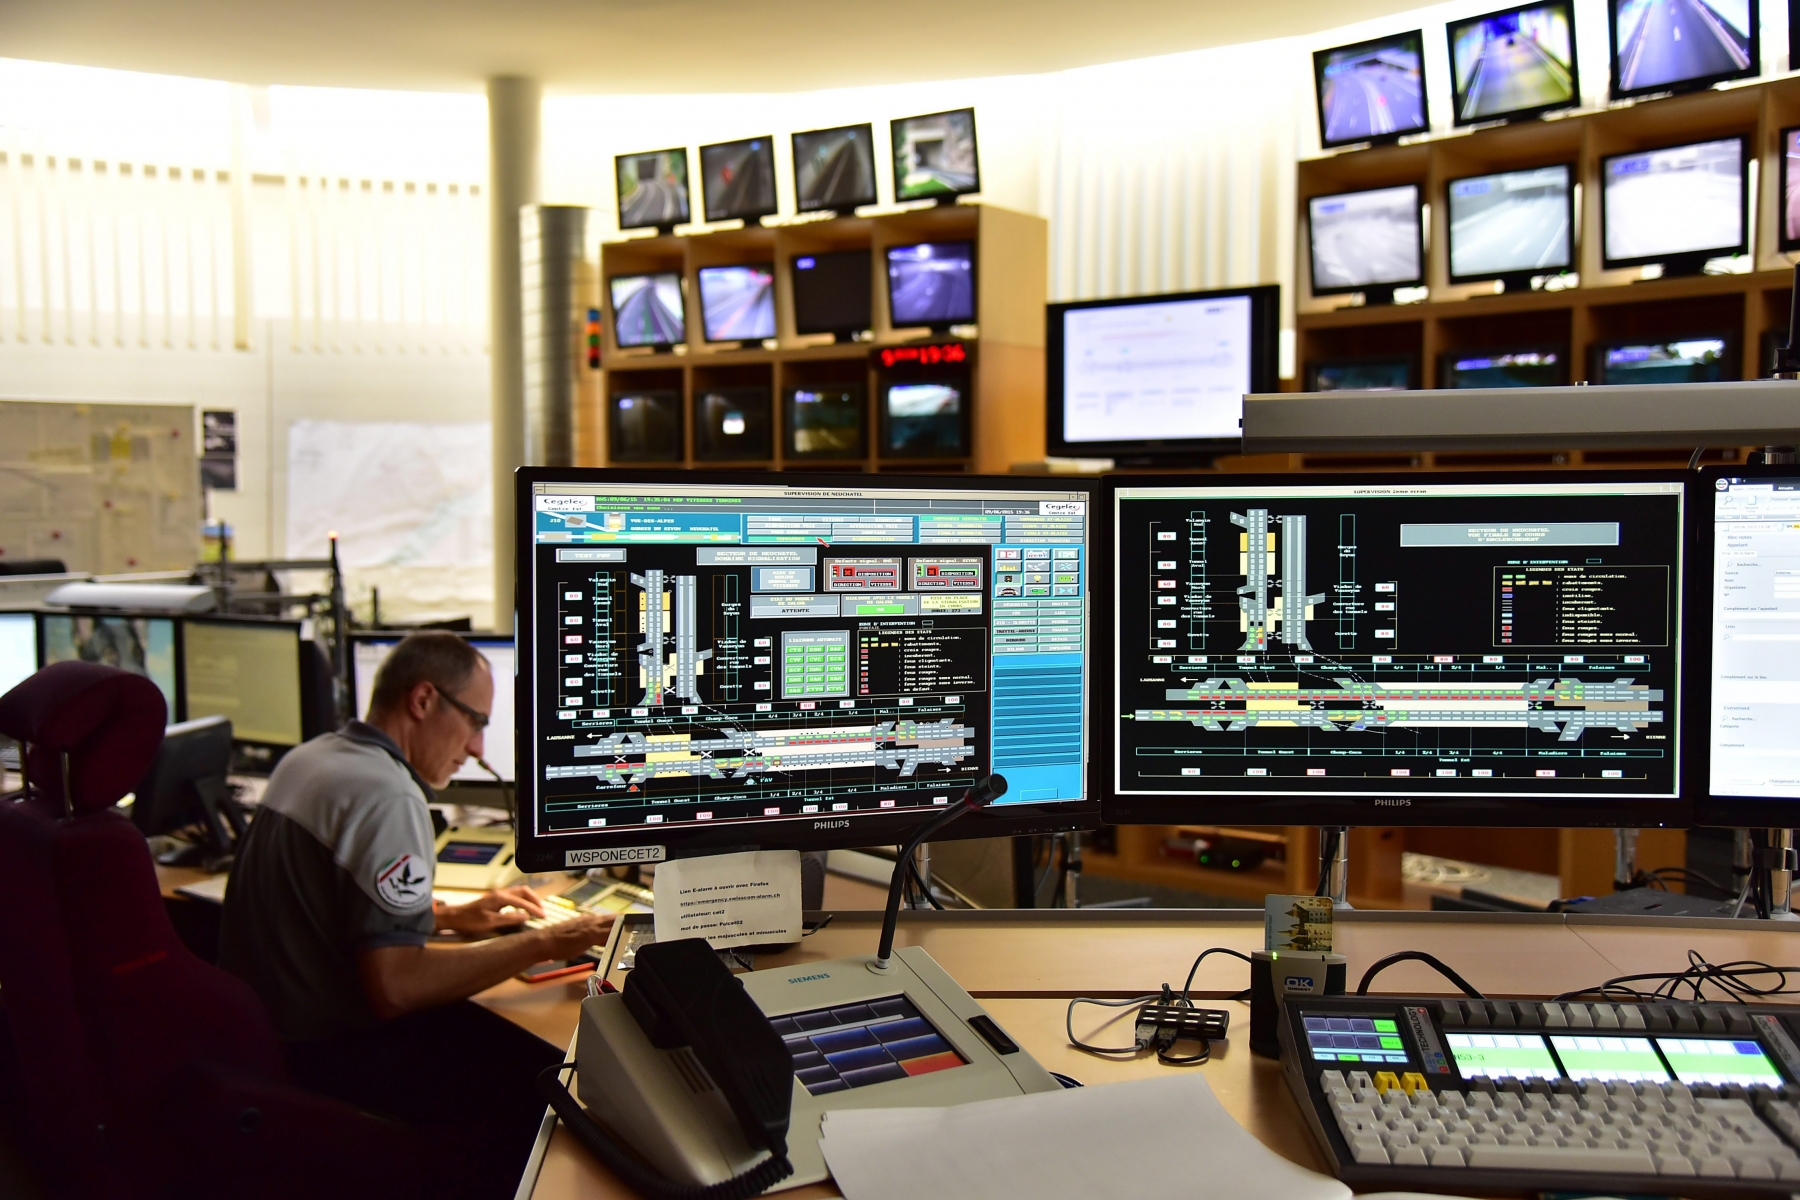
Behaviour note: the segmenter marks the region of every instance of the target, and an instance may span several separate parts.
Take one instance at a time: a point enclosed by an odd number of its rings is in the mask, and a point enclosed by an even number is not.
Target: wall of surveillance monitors
[[[895,202],[946,200],[981,190],[974,110],[967,108],[893,120],[888,125]],[[790,134],[794,194],[798,213],[847,213],[879,202],[876,165],[877,145],[871,123]],[[704,221],[715,222],[740,219],[750,223],[778,214],[776,138],[766,135],[699,147]],[[689,155],[685,147],[620,155],[615,158],[619,227],[671,229],[694,220]]]

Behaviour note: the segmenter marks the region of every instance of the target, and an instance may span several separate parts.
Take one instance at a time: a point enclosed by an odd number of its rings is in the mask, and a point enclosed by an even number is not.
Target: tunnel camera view
[[[1444,368],[1440,373],[1444,387],[1454,389],[1560,386],[1566,382],[1563,356],[1554,349],[1521,349],[1508,351],[1471,351],[1455,352],[1444,357]]]
[[[1614,95],[1619,97],[1758,74],[1755,0],[1612,0],[1612,32]]]
[[[700,150],[706,219],[710,222],[734,219],[750,220],[778,212],[773,143],[772,137],[758,137],[734,142],[702,146]]]
[[[979,172],[973,108],[896,120],[891,123],[896,201],[955,196],[979,191]]]
[[[730,387],[708,390],[698,397],[695,436],[695,458],[702,461],[738,461],[763,460],[770,457],[772,448],[771,393],[767,387]]]
[[[800,212],[823,210],[846,212],[877,201],[874,155],[871,125],[861,125],[792,134],[792,143],[797,207]]]
[[[1455,180],[1448,185],[1450,276],[1459,282],[1516,274],[1554,274],[1572,267],[1571,170],[1567,164],[1547,167]]]
[[[1406,390],[1414,387],[1414,367],[1411,358],[1388,358],[1349,359],[1311,364],[1308,369],[1307,390],[1314,392],[1348,390],[1381,391]]]
[[[674,391],[646,391],[613,396],[609,416],[609,457],[612,461],[626,463],[679,462],[684,457],[681,395]]]
[[[968,242],[949,242],[890,247],[886,250],[892,323],[896,327],[919,326],[942,327],[975,321],[974,246]]]
[[[681,279],[677,273],[667,272],[657,274],[613,277],[610,283],[617,343],[622,347],[669,346],[681,343],[686,339]]]
[[[1566,0],[1530,5],[1451,24],[1448,31],[1455,98],[1455,120],[1457,125],[1576,106],[1580,100],[1573,35],[1572,3]]]
[[[1426,131],[1428,123],[1422,68],[1422,31],[1414,31],[1315,53],[1314,60],[1322,142],[1325,147]]]
[[[749,266],[702,267],[698,272],[706,340],[710,342],[745,341],[759,342],[776,336],[776,326],[772,263]]]
[[[1723,338],[1709,337],[1655,344],[1616,344],[1600,348],[1599,384],[1640,384],[1716,382],[1734,379],[1737,373],[1730,369],[1727,341]]]
[[[866,402],[863,387],[857,385],[797,387],[787,393],[787,458],[847,459],[864,457],[865,449],[864,427]]]
[[[965,453],[963,389],[950,384],[934,382],[890,385],[886,391],[884,421],[886,430],[884,452],[899,457],[960,455]]]
[[[1310,198],[1309,207],[1313,292],[1353,291],[1364,286],[1417,284],[1422,281],[1420,200],[1419,186],[1410,185]]]
[[[685,148],[618,156],[616,162],[620,229],[662,227],[685,223],[689,220],[688,167]]]
[[[1665,257],[1700,254],[1725,255],[1741,252],[1745,241],[1744,139],[1733,138],[1612,156],[1602,160],[1604,255],[1608,267],[1653,261]]]
[[[1782,130],[1781,138],[1783,156],[1782,167],[1782,214],[1780,234],[1780,247],[1783,251],[1800,248],[1800,172],[1795,168],[1800,167],[1800,126]]]

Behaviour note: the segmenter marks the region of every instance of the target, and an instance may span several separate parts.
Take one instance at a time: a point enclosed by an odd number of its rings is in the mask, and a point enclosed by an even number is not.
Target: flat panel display
[[[778,212],[773,137],[756,137],[733,142],[702,146],[700,150],[706,219],[710,222],[737,219],[749,221]]]
[[[1309,198],[1308,203],[1312,289],[1315,294],[1344,293],[1374,286],[1422,284],[1423,280],[1421,197],[1418,184]]]
[[[752,386],[705,389],[695,395],[695,458],[700,461],[756,461],[771,458],[773,450],[772,421],[772,396],[769,388]]]
[[[1321,361],[1308,364],[1306,390],[1315,392],[1349,390],[1386,391],[1411,389],[1417,387],[1417,368],[1415,360],[1410,357],[1369,357]]]
[[[617,276],[609,280],[616,340],[620,347],[667,347],[686,341],[684,301],[681,276],[673,271],[653,274]]]
[[[176,623],[171,617],[109,616],[82,616],[47,613],[42,616],[42,653],[44,665],[66,661],[82,661],[99,663],[150,678],[164,695],[171,724],[179,719]]]
[[[759,342],[776,336],[775,298],[772,264],[701,267],[698,273],[705,339],[710,342],[748,341]]]
[[[646,390],[612,395],[608,409],[608,460],[623,463],[678,462],[685,457],[682,393],[672,390]]]
[[[941,242],[889,247],[886,252],[891,324],[896,327],[926,326],[937,329],[974,322],[976,315],[974,244],[969,242]]]
[[[800,459],[860,459],[867,453],[866,415],[867,399],[864,387],[855,383],[789,388],[785,396],[786,457]]]
[[[1661,342],[1616,342],[1599,344],[1595,349],[1594,382],[1604,384],[1640,384],[1718,382],[1737,378],[1739,373],[1734,363],[1732,339],[1719,335]]]
[[[1609,0],[1609,31],[1611,43],[1611,94],[1615,99],[1664,91],[1690,90],[1731,79],[1753,77],[1760,73],[1760,44],[1757,0]]]
[[[1671,1076],[1650,1038],[1641,1037],[1617,1037],[1570,1034],[1549,1036],[1568,1078],[1576,1081],[1633,1082],[1666,1083]]]
[[[232,720],[234,740],[284,747],[298,745],[302,739],[299,625],[282,622],[207,620],[192,618],[183,621],[181,651],[187,720],[220,714]]]
[[[1542,113],[1580,105],[1572,0],[1549,0],[1450,23],[1447,27],[1454,101],[1454,120],[1457,125]]]
[[[487,660],[495,685],[494,697],[484,738],[483,756],[507,782],[514,780],[514,648],[511,638],[466,638]],[[351,645],[351,672],[355,698],[355,712],[360,717],[367,717],[377,671],[402,637],[362,634],[354,635]],[[454,774],[451,780],[490,785],[494,779],[473,760],[468,760]],[[464,856],[452,861],[471,861]],[[471,847],[493,845],[470,843]]]
[[[1556,274],[1573,268],[1573,202],[1572,169],[1567,163],[1455,180],[1448,184],[1449,265],[1452,282],[1464,283],[1511,276]]]
[[[1365,1016],[1347,1014],[1326,1016],[1303,1015],[1302,1019],[1306,1034],[1310,1056],[1316,1062],[1348,1065],[1355,1068],[1373,1067],[1390,1070],[1410,1064],[1411,1059],[1396,1021],[1390,1013]]]
[[[825,210],[842,213],[877,202],[874,149],[871,125],[862,124],[837,128],[791,134],[797,207],[800,213]]]
[[[1685,1084],[1701,1084],[1781,1087],[1785,1082],[1779,1070],[1754,1039],[1737,1040],[1697,1038],[1660,1037],[1653,1040],[1676,1079]]]
[[[1795,170],[1800,163],[1800,126],[1782,129],[1780,136],[1781,156],[1780,214],[1778,218],[1778,234],[1779,248],[1784,252],[1800,248],[1800,171]]]
[[[687,223],[690,218],[687,153],[685,148],[619,155],[615,158],[619,222],[619,228],[666,227]]]
[[[1456,351],[1447,354],[1441,359],[1440,382],[1446,389],[1468,389],[1558,386],[1567,383],[1566,353],[1556,348],[1487,349]]]
[[[39,665],[39,644],[36,616],[29,612],[0,612],[0,695],[3,695],[36,671]]]
[[[895,199],[899,201],[949,197],[979,192],[980,184],[974,110],[969,108],[891,121]]]
[[[1605,267],[1612,268],[1659,261],[1678,256],[1719,256],[1744,253],[1746,238],[1746,181],[1743,137],[1728,138],[1606,157],[1602,161],[1602,218]]]
[[[791,261],[791,276],[796,332],[802,335],[833,334],[844,336],[868,330],[872,323],[872,260],[869,252],[858,249],[825,253],[796,255]]]
[[[1447,1033],[1443,1035],[1451,1051],[1459,1073],[1466,1079],[1484,1077],[1496,1080],[1511,1079],[1559,1079],[1561,1073],[1543,1037],[1535,1034],[1491,1033]]]
[[[1422,75],[1423,31],[1415,30],[1314,53],[1315,85],[1322,145],[1327,148],[1352,143],[1393,138],[1429,130],[1427,95]]]
[[[881,454],[891,457],[957,457],[968,453],[968,381],[966,375],[944,380],[915,380],[887,383],[883,389]]]

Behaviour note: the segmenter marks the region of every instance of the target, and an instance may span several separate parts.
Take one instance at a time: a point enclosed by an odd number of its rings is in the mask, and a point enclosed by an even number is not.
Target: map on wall
[[[428,566],[487,567],[492,561],[491,431],[488,423],[431,423],[295,421],[288,430],[287,553],[295,557],[323,557],[328,551],[328,533],[338,532],[340,560],[349,568]]]

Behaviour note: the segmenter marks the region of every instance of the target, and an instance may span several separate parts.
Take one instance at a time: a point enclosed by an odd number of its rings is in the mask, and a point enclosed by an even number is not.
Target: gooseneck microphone
[[[1007,782],[1000,774],[990,774],[974,783],[955,804],[923,825],[900,849],[892,877],[879,948],[872,970],[886,970],[891,957],[907,864],[916,848],[943,828],[967,813],[990,803],[1007,792]]]

